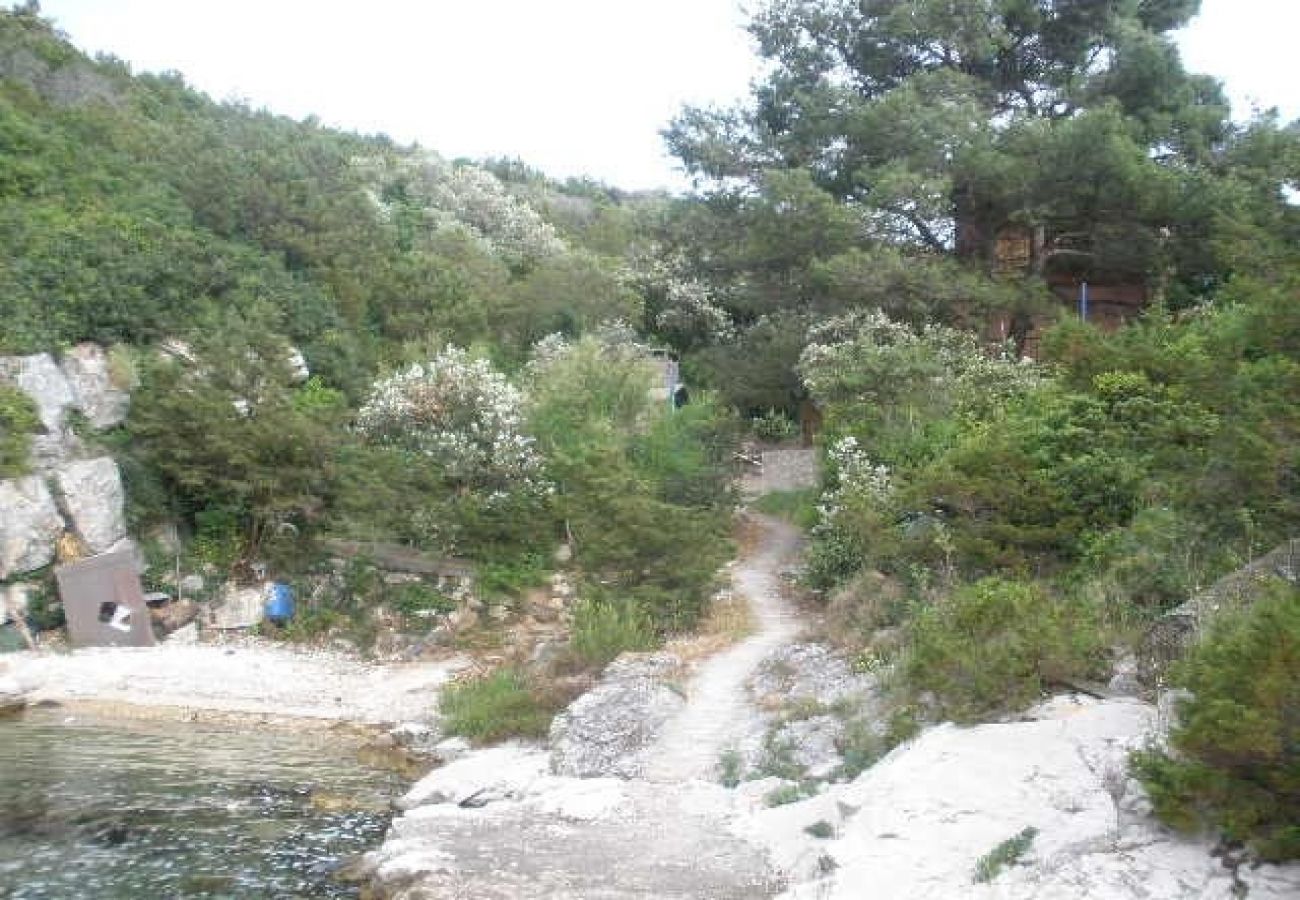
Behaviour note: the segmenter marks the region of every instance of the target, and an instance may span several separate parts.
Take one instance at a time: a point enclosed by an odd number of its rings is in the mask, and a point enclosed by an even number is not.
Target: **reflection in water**
[[[62,721],[53,714],[0,723],[0,897],[26,900],[200,897],[219,898],[355,897],[355,890],[332,881],[331,874],[342,861],[378,843],[388,822],[387,805],[403,786],[395,775],[359,764],[351,742],[334,735],[243,732],[182,724],[128,725]],[[329,803],[312,802],[326,791]]]

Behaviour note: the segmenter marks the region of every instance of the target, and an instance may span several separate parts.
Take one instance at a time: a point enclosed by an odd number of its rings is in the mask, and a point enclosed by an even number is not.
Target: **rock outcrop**
[[[548,756],[542,748],[508,745],[469,754],[427,775],[400,801],[405,813],[395,820],[382,847],[368,855],[351,876],[370,883],[373,896],[410,900],[433,897],[529,898],[533,900],[596,898],[603,900],[760,900],[774,896],[782,885],[759,850],[728,834],[724,822],[731,809],[731,793],[719,786],[698,782],[673,787],[617,778],[572,778],[548,774]]]
[[[53,498],[44,480],[36,476],[0,481],[0,579],[5,579],[41,568],[54,561],[56,541],[65,527]]]
[[[0,383],[20,390],[33,400],[41,429],[31,436],[31,476],[0,481],[0,580],[40,569],[54,561],[59,539],[66,531],[80,538],[84,552],[98,554],[127,546],[123,485],[117,465],[109,456],[87,458],[86,448],[69,425],[69,411],[80,411],[92,427],[101,429],[121,424],[129,408],[129,394],[113,381],[107,352],[96,344],[84,343],[68,351],[59,362],[49,353],[17,357],[0,357]]]
[[[658,738],[665,723],[683,707],[685,702],[681,694],[666,683],[682,662],[670,654],[658,653],[649,655],[625,655],[609,665],[600,683],[573,703],[553,721],[550,733],[551,770],[554,774],[581,777],[612,776],[632,779],[642,774],[646,764],[646,752]]]
[[[1293,539],[1254,559],[1247,565],[1224,577],[1183,604],[1169,611],[1149,627],[1139,647],[1137,666],[1138,680],[1148,688],[1158,688],[1171,665],[1183,656],[1198,634],[1221,611],[1248,607],[1268,584],[1279,579],[1294,584],[1300,583],[1300,539]]]
[[[76,440],[66,423],[66,413],[75,400],[71,385],[50,354],[37,354],[23,357],[0,357],[0,382],[21,390],[33,400],[42,431],[31,436],[32,459],[37,471],[42,471],[67,459],[75,451]]]
[[[122,424],[129,410],[130,397],[128,392],[114,383],[110,368],[108,354],[101,346],[91,343],[83,343],[69,350],[60,360],[60,368],[70,388],[74,403],[94,428],[103,429]]]
[[[88,549],[95,554],[107,552],[126,537],[124,513],[124,491],[118,467],[111,457],[101,457],[93,459],[69,463],[57,469],[56,478],[62,503],[67,513],[69,523],[85,543]]]
[[[1225,869],[1208,842],[1175,835],[1153,819],[1142,787],[1127,774],[1127,752],[1157,737],[1158,712],[1148,704],[1128,699],[1104,701],[1061,697],[1035,710],[1030,721],[962,728],[943,724],[898,749],[853,781],[807,801],[760,811],[737,824],[743,834],[769,847],[777,863],[797,882],[784,896],[790,900],[860,898],[865,884],[878,900],[946,900],[955,896],[977,900],[1090,900],[1229,900],[1244,882],[1252,899],[1294,897],[1300,889],[1300,866]],[[1036,830],[1028,848],[986,883],[975,883],[979,860],[1027,828]]]

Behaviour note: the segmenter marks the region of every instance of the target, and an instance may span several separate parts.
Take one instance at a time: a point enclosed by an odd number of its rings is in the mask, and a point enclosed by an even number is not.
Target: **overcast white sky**
[[[447,157],[516,156],[556,176],[587,174],[628,189],[683,185],[657,133],[684,103],[728,103],[741,97],[757,71],[739,0],[207,0],[43,0],[42,9],[85,50],[111,52],[141,70],[176,70],[217,99],[238,98],[298,118],[314,114],[326,123],[423,144]],[[1180,39],[1188,66],[1224,79],[1240,117],[1254,105],[1280,107],[1286,119],[1300,117],[1300,82],[1294,56],[1300,17],[1299,0],[1203,0],[1203,14]]]

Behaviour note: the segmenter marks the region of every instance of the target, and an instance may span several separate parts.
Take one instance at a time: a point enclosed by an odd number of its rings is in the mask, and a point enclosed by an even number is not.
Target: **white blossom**
[[[488,498],[520,492],[545,495],[551,487],[543,476],[543,460],[531,437],[523,433],[523,395],[485,360],[475,358],[459,348],[449,347],[424,364],[416,364],[376,382],[357,419],[357,429],[375,441],[405,448],[434,462],[449,481],[484,492]]]
[[[413,204],[421,209],[431,232],[460,231],[467,233],[512,266],[567,253],[567,247],[554,228],[526,201],[510,193],[506,185],[490,172],[472,165],[450,165],[433,153],[424,151],[392,156],[358,157],[351,162],[365,184],[363,189],[382,221],[392,221],[397,203]],[[401,199],[384,199],[397,194]]]

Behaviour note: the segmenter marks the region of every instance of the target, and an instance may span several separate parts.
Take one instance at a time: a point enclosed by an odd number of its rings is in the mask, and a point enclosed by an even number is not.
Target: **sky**
[[[447,157],[514,156],[557,177],[586,175],[626,189],[685,188],[686,181],[664,149],[659,132],[685,103],[728,105],[743,98],[760,68],[743,25],[746,17],[738,0],[265,0],[45,0],[41,9],[85,51],[113,53],[140,71],[180,71],[189,83],[219,100],[236,99],[296,118],[314,115],[327,124],[421,144]],[[1240,118],[1254,107],[1279,106],[1285,119],[1300,118],[1300,82],[1292,56],[1300,26],[1300,0],[1203,0],[1201,17],[1178,37],[1188,67],[1223,79]]]

